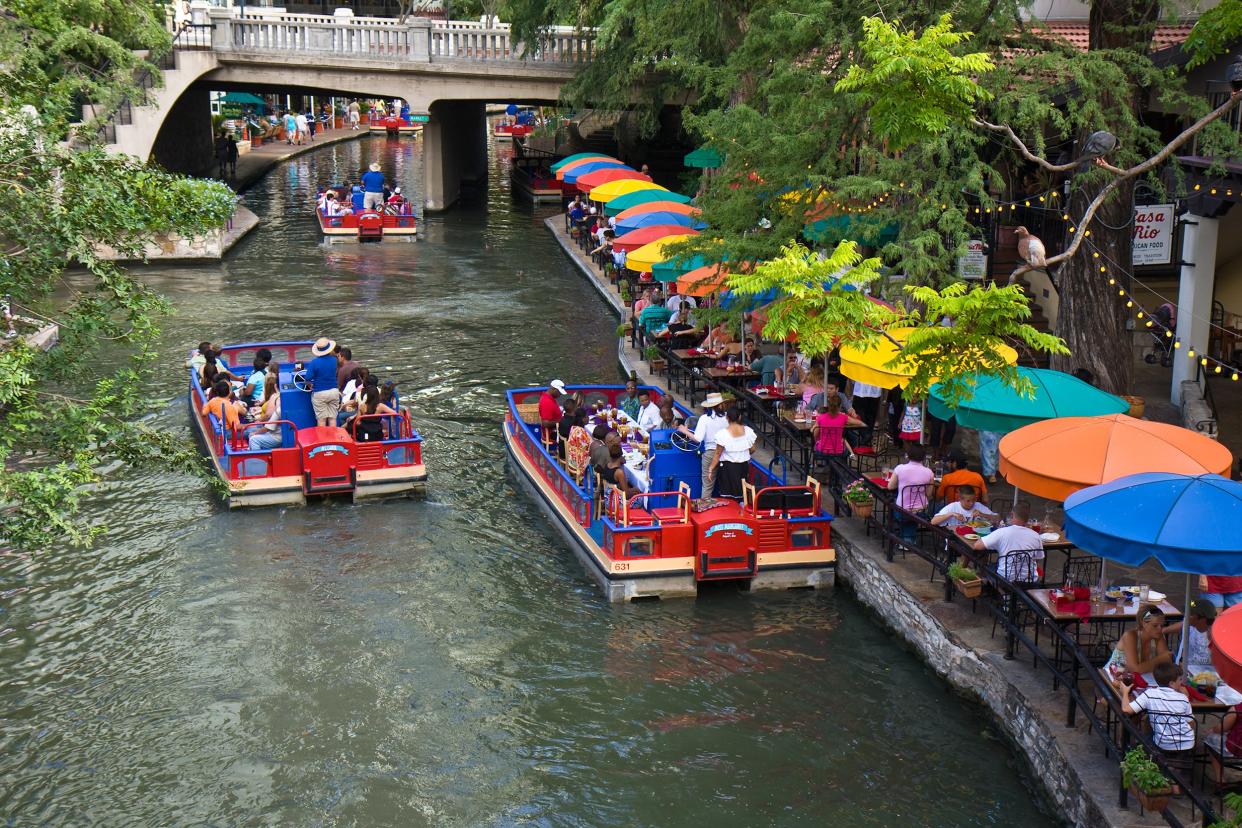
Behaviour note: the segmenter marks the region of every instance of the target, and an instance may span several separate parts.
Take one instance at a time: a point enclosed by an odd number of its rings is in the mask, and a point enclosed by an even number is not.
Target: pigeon
[[[1046,268],[1046,251],[1043,242],[1037,237],[1032,235],[1025,227],[1021,226],[1016,229],[1018,255],[1029,264],[1036,268]]]

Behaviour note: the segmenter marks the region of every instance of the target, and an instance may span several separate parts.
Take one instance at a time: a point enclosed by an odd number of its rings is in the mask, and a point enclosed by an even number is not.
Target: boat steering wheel
[[[311,394],[313,390],[307,380],[305,369],[293,372],[292,378],[294,388]]]
[[[672,446],[684,452],[691,453],[698,453],[699,450],[698,445],[689,438],[678,432],[674,432],[669,439]]]

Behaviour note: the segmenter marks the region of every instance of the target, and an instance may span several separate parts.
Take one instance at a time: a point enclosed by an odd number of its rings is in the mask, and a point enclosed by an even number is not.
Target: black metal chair
[[[1147,710],[1146,715],[1147,722],[1151,730],[1153,741],[1159,750],[1167,765],[1188,780],[1192,780],[1196,759],[1195,737],[1196,729],[1196,721],[1193,713],[1181,713]],[[1175,746],[1188,740],[1191,745],[1187,748],[1180,748]],[[1191,816],[1193,822],[1194,810],[1194,801],[1189,799],[1192,811]],[[1184,792],[1174,787],[1174,796]]]
[[[1208,768],[1212,769],[1211,788],[1217,799],[1218,811],[1223,811],[1223,796],[1226,791],[1232,788],[1242,787],[1242,777],[1229,782],[1225,776],[1225,771],[1235,771],[1242,772],[1242,752],[1236,753],[1228,749],[1227,742],[1228,736],[1238,715],[1233,709],[1226,712],[1210,711],[1203,713],[1205,726],[1202,742],[1203,751],[1197,758],[1202,768],[1202,784],[1206,788],[1208,784]]]
[[[1063,570],[1062,583],[1084,586],[1093,586],[1099,583],[1102,570],[1102,563],[1100,558],[1093,556],[1084,556],[1067,560]]]
[[[1012,583],[1015,588],[1025,590],[1043,588],[1043,577],[1039,572],[1037,561],[1043,558],[1043,549],[1036,550],[1015,550],[998,557],[996,568],[999,575]],[[1029,627],[1034,627],[1034,642],[1038,646],[1039,632],[1039,618],[1033,610],[1021,604],[1012,614],[1013,623],[1019,631],[1024,631]],[[1011,596],[1005,595],[1001,604],[1001,611],[1009,613],[1009,602],[1013,600]],[[999,619],[994,618],[992,633],[994,638]],[[1037,659],[1033,659],[1033,663],[1038,664]]]

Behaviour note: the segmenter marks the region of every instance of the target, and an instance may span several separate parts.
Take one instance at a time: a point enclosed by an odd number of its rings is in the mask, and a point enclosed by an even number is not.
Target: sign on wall
[[[1170,204],[1136,206],[1132,243],[1132,264],[1137,265],[1156,265],[1169,264],[1172,260],[1173,251],[1174,205]]]
[[[965,280],[976,280],[983,279],[987,273],[987,258],[983,241],[976,239],[968,240],[966,253],[958,259],[958,269],[959,277]]]

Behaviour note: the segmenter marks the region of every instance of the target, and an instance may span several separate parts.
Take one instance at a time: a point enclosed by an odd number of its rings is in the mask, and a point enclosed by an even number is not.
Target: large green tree
[[[191,449],[138,422],[142,367],[151,362],[149,350],[164,303],[131,273],[95,255],[99,243],[136,256],[152,233],[171,230],[191,235],[217,227],[233,213],[233,194],[224,185],[172,176],[125,158],[110,156],[96,145],[94,124],[74,124],[83,102],[100,103],[105,109],[139,93],[133,78],[149,58],[133,54],[141,46],[157,57],[169,44],[162,6],[129,0],[31,0],[12,4],[0,18],[0,180],[6,203],[0,214],[0,295],[10,296],[19,315],[59,322],[61,345],[47,354],[28,347],[21,338],[0,343],[0,543],[32,548],[56,542],[86,542],[97,529],[75,521],[76,505],[85,485],[100,479],[99,468],[116,462],[154,461],[187,468],[196,463]],[[94,368],[99,347],[125,348],[133,353],[132,366],[115,373]],[[76,134],[73,150],[65,139]]]

